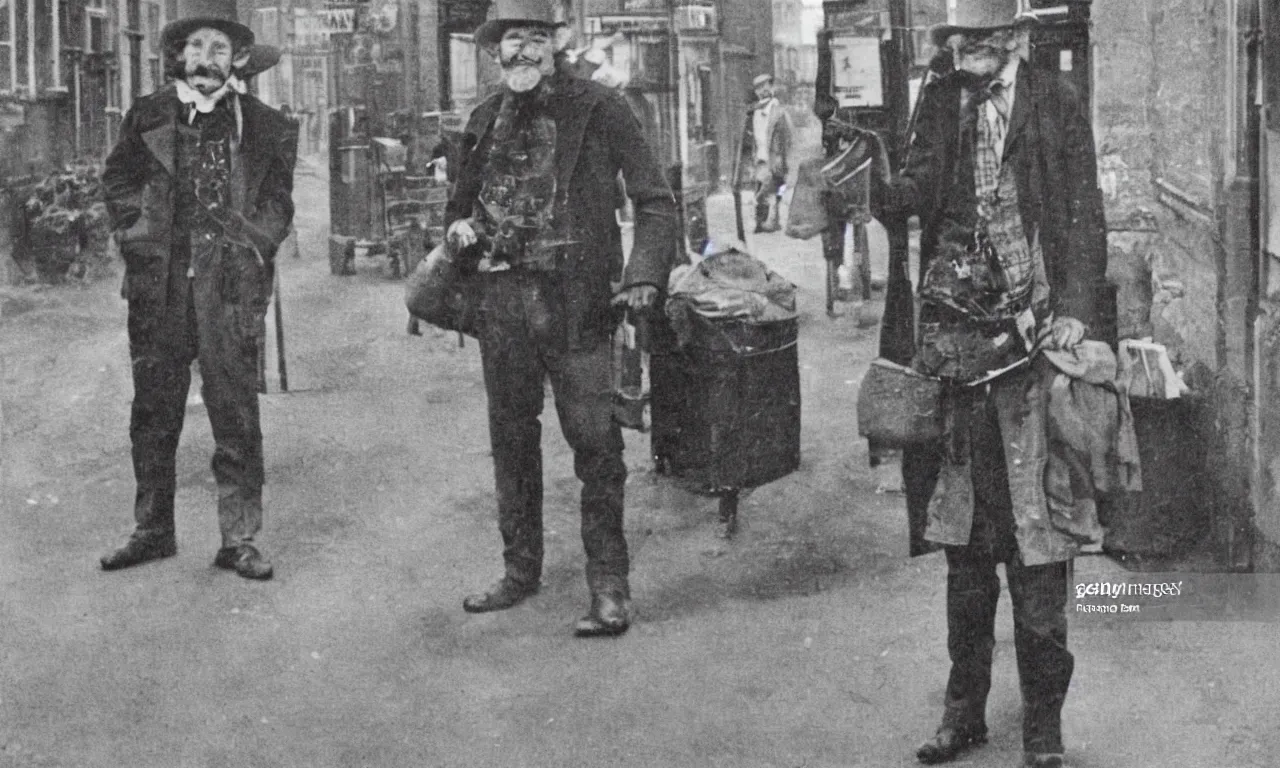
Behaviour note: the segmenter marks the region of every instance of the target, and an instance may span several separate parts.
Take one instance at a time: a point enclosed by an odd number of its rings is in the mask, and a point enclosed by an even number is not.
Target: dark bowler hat
[[[186,40],[191,33],[203,28],[211,28],[222,32],[230,38],[234,51],[239,52],[253,45],[255,38],[253,33],[247,26],[231,20],[211,17],[192,17],[176,20],[166,25],[161,34],[162,48],[171,48]]]
[[[241,68],[240,76],[246,79],[257,75],[269,69],[277,64],[281,58],[282,52],[274,46],[263,44],[254,44],[249,47],[249,57],[247,63]]]
[[[509,28],[517,26],[541,26],[551,29],[567,24],[561,4],[555,0],[494,0],[489,20],[475,30],[475,42],[482,47],[496,46],[501,40],[503,35]]]
[[[969,34],[991,32],[1029,22],[1034,22],[1037,18],[1027,10],[1027,0],[958,0],[948,5],[948,22],[934,26],[930,31],[931,37],[935,45],[939,47],[944,46],[948,38],[956,34]]]

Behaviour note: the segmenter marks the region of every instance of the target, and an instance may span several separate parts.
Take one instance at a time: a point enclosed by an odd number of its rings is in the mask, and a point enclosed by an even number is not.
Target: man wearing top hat
[[[1020,14],[1019,0],[960,0],[932,35],[938,46],[951,49],[955,69],[925,86],[908,157],[899,177],[872,189],[882,209],[921,216],[921,278],[918,290],[919,320],[914,367],[953,382],[942,402],[949,429],[929,461],[932,489],[925,538],[944,548],[948,566],[947,593],[948,649],[951,661],[941,727],[916,753],[922,763],[942,763],[987,739],[985,708],[990,687],[996,608],[1001,588],[996,566],[1003,562],[1013,606],[1015,647],[1023,702],[1023,765],[1046,768],[1064,765],[1061,712],[1073,671],[1065,612],[1071,561],[1082,543],[1046,496],[1044,479],[1047,450],[1044,411],[1053,372],[1041,351],[1071,349],[1087,338],[1116,344],[1105,285],[1106,237],[1088,109],[1060,73],[1036,69],[1028,63],[1031,18]]]
[[[505,574],[492,588],[464,599],[466,612],[509,609],[538,590],[543,562],[541,427],[545,380],[550,380],[562,431],[574,453],[575,474],[582,481],[581,526],[591,607],[575,628],[579,636],[617,635],[629,628],[629,560],[623,527],[624,486],[627,475],[619,426],[612,419],[611,335],[623,306],[639,312],[653,305],[673,266],[677,222],[674,198],[631,110],[615,89],[573,75],[563,56],[571,37],[554,0],[496,0],[489,21],[476,30],[476,43],[494,56],[501,69],[502,89],[473,110],[463,136],[463,152],[454,193],[447,206],[447,246],[466,267],[478,268],[482,285],[478,330],[486,389]],[[624,269],[621,236],[614,211],[619,171],[635,209],[634,243]]]
[[[775,96],[773,75],[761,74],[753,79],[753,89],[757,100],[749,108],[742,141],[743,168],[750,169],[756,183],[755,204],[756,233],[777,232],[781,227],[779,221],[779,205],[788,169],[787,159],[792,133],[790,118],[785,108]]]
[[[263,453],[258,401],[257,348],[272,287],[275,252],[292,225],[292,189],[297,139],[296,126],[247,92],[242,82],[255,38],[246,26],[220,18],[187,18],[168,24],[161,33],[166,73],[174,81],[137,101],[124,118],[118,142],[107,159],[103,179],[112,224],[125,264],[124,295],[128,302],[128,333],[134,385],[130,432],[136,482],[135,529],[126,543],[100,560],[107,571],[175,555],[175,456],[183,423],[193,359],[200,364],[203,398],[216,443],[213,459],[221,543],[213,564],[250,579],[270,579],[274,568],[254,543],[262,523]]]

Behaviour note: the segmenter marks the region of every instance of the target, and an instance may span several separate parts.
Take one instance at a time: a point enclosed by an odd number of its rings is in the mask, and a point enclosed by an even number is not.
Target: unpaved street
[[[178,557],[117,573],[101,573],[96,558],[129,532],[133,488],[127,428],[132,386],[117,282],[15,294],[0,325],[3,384],[3,533],[0,537],[0,766],[407,768],[411,766],[910,766],[916,744],[937,726],[947,668],[942,557],[907,559],[904,501],[893,489],[896,471],[869,470],[853,407],[858,380],[874,353],[875,333],[822,312],[820,245],[772,235],[753,238],[754,252],[802,287],[803,469],[744,498],[742,532],[728,545],[715,538],[715,501],[686,494],[651,473],[646,436],[628,432],[628,535],[632,551],[636,622],[619,640],[574,640],[570,627],[587,606],[572,460],[554,418],[545,418],[547,563],[542,593],[511,612],[476,616],[461,611],[461,598],[499,575],[501,566],[478,349],[444,333],[407,336],[401,288],[376,261],[362,260],[354,278],[328,275],[324,168],[310,163],[298,178],[300,258],[280,255],[291,392],[262,398],[268,481],[262,546],[277,566],[275,581],[253,584],[211,566],[218,542],[209,459],[213,446],[203,405],[193,397],[179,453]],[[1071,642],[1078,665],[1063,720],[1071,764],[1083,768],[1268,768],[1280,764],[1280,644],[1273,624],[1158,624],[1072,617]],[[988,746],[956,764],[1013,767],[1020,757],[1018,693],[1007,596],[1002,600]],[[1079,560],[1077,571],[1104,573],[1119,567],[1102,557]],[[733,226],[729,207],[718,198],[711,215],[722,229]]]

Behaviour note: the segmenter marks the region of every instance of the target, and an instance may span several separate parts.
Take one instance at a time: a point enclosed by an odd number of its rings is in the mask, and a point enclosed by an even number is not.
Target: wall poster
[[[832,86],[834,96],[841,107],[883,107],[883,86],[880,53],[880,37],[836,35],[832,37],[830,45],[833,69]]]

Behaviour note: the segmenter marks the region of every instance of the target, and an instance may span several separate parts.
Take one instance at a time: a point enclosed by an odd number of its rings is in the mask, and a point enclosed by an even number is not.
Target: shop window
[[[161,7],[156,3],[146,3],[145,41],[146,47],[146,65],[148,76],[148,84],[150,91],[159,88],[163,82],[162,77],[161,48],[160,44],[161,32]]]

